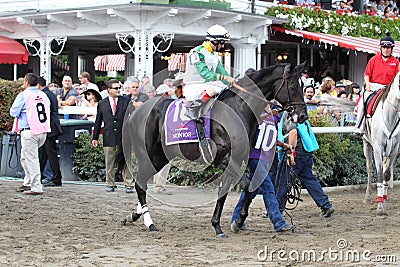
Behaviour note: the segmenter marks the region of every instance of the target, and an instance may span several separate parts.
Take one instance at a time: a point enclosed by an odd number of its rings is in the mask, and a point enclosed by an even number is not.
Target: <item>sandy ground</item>
[[[149,198],[150,209],[153,220],[160,231],[150,233],[144,225],[142,217],[137,223],[124,226],[120,222],[137,205],[136,194],[126,194],[122,188],[113,193],[106,193],[104,186],[67,184],[59,188],[45,188],[45,194],[38,196],[28,196],[16,192],[16,188],[21,185],[20,181],[0,180],[0,266],[376,266],[385,261],[391,261],[390,266],[400,266],[400,187],[391,190],[387,204],[387,216],[377,216],[375,203],[362,204],[364,192],[359,190],[336,190],[328,194],[336,210],[333,218],[325,219],[318,217],[319,211],[308,195],[303,194],[304,201],[290,214],[296,227],[294,233],[276,234],[268,219],[262,217],[263,205],[261,197],[257,197],[251,207],[247,225],[258,230],[254,232],[242,232],[234,235],[230,230],[230,216],[239,194],[234,192],[228,197],[222,217],[222,226],[228,238],[217,238],[210,222],[216,193],[199,189],[187,188],[169,188],[173,195],[156,195],[160,199]]]

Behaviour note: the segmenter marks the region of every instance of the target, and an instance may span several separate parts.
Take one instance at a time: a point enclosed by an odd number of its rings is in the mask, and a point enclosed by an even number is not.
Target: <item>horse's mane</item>
[[[397,76],[397,74],[396,74],[389,85],[387,86],[382,95],[381,101],[384,102],[386,100],[391,88],[394,81]]]
[[[248,77],[255,83],[257,83],[262,80],[265,76],[272,72],[278,67],[283,67],[287,65],[283,64],[277,64],[279,65],[270,66],[266,67],[255,72],[250,74]]]

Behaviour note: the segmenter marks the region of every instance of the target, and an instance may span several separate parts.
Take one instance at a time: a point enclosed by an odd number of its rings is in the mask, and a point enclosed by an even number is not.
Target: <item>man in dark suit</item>
[[[60,122],[58,115],[58,101],[56,95],[52,92],[46,86],[46,80],[42,77],[38,77],[38,89],[45,93],[49,99],[50,103],[50,124],[51,132],[47,134],[46,140],[43,146],[39,148],[39,155],[40,167],[41,173],[43,173],[47,160],[49,160],[51,168],[53,172],[53,176],[49,182],[44,184],[44,186],[62,186],[62,175],[60,169],[57,147],[57,139],[60,134],[62,134],[62,130]]]
[[[95,121],[92,142],[92,147],[97,147],[102,122],[104,122],[103,135],[103,144],[105,157],[106,171],[107,192],[112,192],[116,189],[114,165],[117,154],[122,144],[122,129],[125,113],[129,103],[129,99],[120,95],[121,84],[117,79],[112,79],[107,82],[108,97],[105,98],[98,103],[96,120]],[[125,175],[123,175],[124,182],[126,190],[126,193],[132,193],[132,180]]]

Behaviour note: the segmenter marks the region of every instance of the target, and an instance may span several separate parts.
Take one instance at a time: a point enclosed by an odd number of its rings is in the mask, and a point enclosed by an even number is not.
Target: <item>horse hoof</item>
[[[227,236],[223,233],[219,233],[221,234],[217,234],[217,237],[222,238],[227,238]]]
[[[151,232],[160,231],[154,226],[156,225],[152,224],[149,226],[149,231]]]

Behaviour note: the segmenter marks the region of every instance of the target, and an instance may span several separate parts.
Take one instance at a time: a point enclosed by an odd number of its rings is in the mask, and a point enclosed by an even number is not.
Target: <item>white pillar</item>
[[[51,82],[51,54],[48,43],[52,40],[50,37],[42,36],[41,41],[40,60],[40,74],[47,82]]]
[[[153,33],[150,31],[135,31],[135,44],[134,48],[135,62],[135,76],[141,79],[145,75],[149,77],[152,82],[153,70]]]
[[[18,67],[17,69],[17,64],[14,64],[13,69],[14,69],[13,74],[14,74],[13,78],[14,76],[14,81],[16,81],[18,77],[17,76],[17,71]]]
[[[256,59],[257,65],[256,70],[260,70],[262,65],[262,52],[261,45],[260,43],[257,47],[257,55],[256,57],[257,61]]]
[[[234,77],[238,74],[244,74],[245,71],[249,68],[257,68],[256,59],[256,49],[257,45],[255,44],[233,44],[234,48],[234,73],[232,73],[233,78]]]

